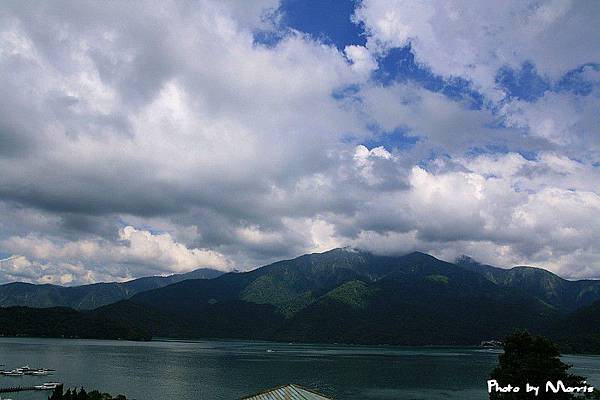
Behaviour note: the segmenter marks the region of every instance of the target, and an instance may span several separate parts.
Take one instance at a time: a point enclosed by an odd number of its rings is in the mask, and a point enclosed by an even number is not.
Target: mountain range
[[[479,263],[468,256],[461,256],[454,262],[458,265],[473,272],[479,273],[498,286],[514,288],[528,293],[560,310],[567,311],[572,311],[592,303],[600,298],[600,280],[580,280],[572,281],[564,279],[544,269],[526,266],[521,266],[505,269]]]
[[[600,324],[588,323],[600,319],[600,281],[567,281],[545,270],[529,267],[518,267],[508,270],[480,264],[464,257],[451,264],[420,252],[399,256],[382,256],[351,249],[335,249],[327,252],[304,255],[294,259],[277,262],[248,272],[223,274],[212,279],[188,279],[137,293],[126,299],[91,310],[73,311],[89,324],[103,324],[114,327],[115,334],[128,338],[169,337],[192,338],[234,338],[291,341],[415,345],[472,345],[484,340],[501,338],[516,328],[522,328],[556,337],[566,349],[573,351],[600,351]],[[76,318],[69,329],[47,335],[91,337],[88,330],[78,334]],[[34,327],[26,325],[8,332],[0,326],[0,333],[16,334],[20,332],[35,333]],[[21,314],[39,312],[34,309],[18,308]],[[15,308],[0,309],[0,322],[4,315]]]
[[[90,284],[86,285],[68,287],[49,284],[35,284],[16,282],[0,285],[0,307],[21,306],[37,308],[58,307],[66,307],[78,310],[89,310],[129,298],[137,293],[162,287],[188,279],[208,279],[216,277],[224,273],[214,269],[202,268],[183,274],[177,274],[166,276],[156,276],[144,277],[120,283],[115,282]]]

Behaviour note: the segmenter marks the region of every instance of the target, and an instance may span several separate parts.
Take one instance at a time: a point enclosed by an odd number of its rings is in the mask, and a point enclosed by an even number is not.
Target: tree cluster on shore
[[[549,339],[542,336],[532,335],[525,331],[516,331],[504,340],[504,353],[499,355],[499,365],[492,372],[488,384],[490,400],[551,400],[600,399],[600,391],[588,384],[586,378],[569,372],[571,366],[560,361],[560,352],[558,346]]]
[[[84,388],[78,389],[67,389],[65,393],[63,386],[58,386],[54,391],[48,399],[51,400],[127,400],[124,395],[118,395],[115,397],[113,397],[109,394],[105,393],[101,393],[96,390],[90,392],[86,392]]]

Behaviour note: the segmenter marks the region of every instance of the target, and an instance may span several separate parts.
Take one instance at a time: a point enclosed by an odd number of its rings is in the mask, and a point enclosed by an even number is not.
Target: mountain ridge
[[[49,284],[36,284],[20,282],[13,282],[0,285],[0,307],[20,306],[38,308],[61,307],[67,307],[79,310],[88,310],[129,298],[137,293],[166,286],[187,279],[210,279],[222,275],[221,271],[208,268],[201,268],[184,274],[175,274],[167,276],[157,276],[143,277],[124,282],[104,282],[75,286],[64,286]]]
[[[494,283],[502,286],[515,288],[532,293],[537,297],[556,307],[569,311],[573,311],[581,307],[591,304],[600,298],[600,280],[567,280],[543,268],[524,266],[518,266],[507,269],[482,264],[469,257],[462,256],[456,260],[456,264],[471,271],[481,274]]]
[[[472,265],[466,267],[438,259],[425,253],[415,252],[400,256],[384,256],[356,250],[334,249],[328,252],[307,254],[293,259],[279,261],[250,271],[224,274],[212,279],[190,279],[137,293],[130,298],[89,311],[81,311],[83,317],[92,324],[104,321],[135,337],[212,338],[258,339],[265,340],[368,344],[425,345],[475,345],[484,340],[500,339],[516,328],[550,335],[574,351],[600,352],[600,327],[583,323],[587,317],[600,318],[600,297],[592,289],[587,297],[579,296],[580,302],[593,300],[572,312],[572,293],[567,291],[567,300],[554,299],[561,291],[532,290],[531,285],[540,272],[527,269],[524,275],[498,271],[497,267]],[[546,281],[563,283],[563,279],[549,273],[541,272],[545,278],[539,286],[544,290]],[[82,328],[74,331],[89,334],[89,330]],[[12,311],[0,308],[0,316]]]
[[[470,344],[506,333],[510,326],[546,329],[552,318],[558,318],[558,311],[538,299],[512,288],[501,287],[479,274],[420,252],[415,252],[402,256],[381,256],[370,253],[335,249],[328,252],[308,254],[289,260],[284,260],[247,272],[233,275],[227,274],[209,281],[186,281],[135,295],[130,301],[186,321],[199,336],[220,337],[224,331],[231,337],[238,326],[252,326],[253,332],[250,338],[283,340],[402,344]],[[251,324],[248,320],[238,321],[234,309],[258,310]],[[437,326],[443,326],[442,333],[433,333]],[[219,309],[219,318],[214,317]]]

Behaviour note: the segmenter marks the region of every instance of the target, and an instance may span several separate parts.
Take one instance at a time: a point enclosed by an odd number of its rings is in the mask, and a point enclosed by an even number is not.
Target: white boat
[[[9,371],[3,371],[2,374],[6,376],[22,376],[25,374],[21,371],[17,370],[13,370]]]
[[[53,390],[57,388],[58,386],[62,385],[62,383],[56,382],[46,382],[45,384],[33,386],[37,390]]]
[[[35,370],[30,372],[30,375],[37,376],[46,376],[50,374],[50,372],[42,369],[43,370]]]

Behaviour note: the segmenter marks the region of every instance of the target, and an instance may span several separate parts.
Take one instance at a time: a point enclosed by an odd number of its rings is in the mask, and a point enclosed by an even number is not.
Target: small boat
[[[275,350],[269,349],[267,349],[266,352],[271,353]]]
[[[62,385],[62,383],[56,382],[46,382],[45,384],[33,386],[37,390],[53,390]]]
[[[30,375],[37,376],[46,376],[50,374],[50,371],[42,369],[40,370],[35,370],[30,372]]]
[[[498,340],[486,340],[481,342],[479,346],[479,347],[489,349],[499,349],[503,347],[503,342]]]
[[[3,371],[2,374],[6,376],[23,376],[24,374],[24,372],[17,370],[13,370],[9,371]]]

